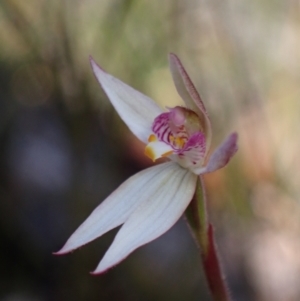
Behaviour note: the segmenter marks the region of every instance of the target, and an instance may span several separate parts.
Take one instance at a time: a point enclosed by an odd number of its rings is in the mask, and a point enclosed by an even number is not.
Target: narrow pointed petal
[[[176,55],[171,53],[169,56],[170,69],[171,71],[174,83],[179,94],[184,101],[187,107],[196,112],[197,112],[205,130],[206,140],[207,146],[207,150],[209,150],[211,139],[212,133],[210,120],[205,107],[200,96],[191,80],[182,64],[180,60]]]
[[[97,274],[101,273],[115,265],[126,257],[137,248],[155,239],[163,234],[173,226],[180,217],[188,205],[192,198],[195,191],[197,176],[177,165],[173,165],[173,169],[169,169],[165,172],[167,176],[166,180],[157,185],[156,190],[151,197],[147,201],[142,203],[126,222],[120,230],[111,246],[96,269],[92,274]]]
[[[150,98],[144,95],[106,72],[100,67],[97,64],[91,57],[90,59],[91,65],[94,73],[97,79],[113,105],[116,110],[122,119],[127,125],[129,128],[142,142],[147,143],[147,139],[151,132],[151,128],[153,121],[162,111],[160,107]]]
[[[128,218],[137,208],[143,202],[149,200],[156,192],[158,186],[167,181],[168,181],[169,173],[173,171],[176,164],[172,162],[166,163],[151,167],[136,174],[127,180],[98,206],[78,229],[72,235],[61,250],[56,253],[58,255],[67,253],[93,240],[114,228],[124,223]]]
[[[221,168],[227,165],[227,164],[231,158],[236,152],[238,150],[237,141],[238,137],[237,133],[232,133],[232,134],[228,136],[218,148],[214,151],[210,157],[206,167],[200,169],[195,171],[196,174],[200,174],[212,172]]]

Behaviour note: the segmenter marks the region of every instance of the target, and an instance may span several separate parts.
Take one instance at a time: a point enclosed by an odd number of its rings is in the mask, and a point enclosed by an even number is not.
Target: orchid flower
[[[237,133],[231,133],[219,147],[207,158],[212,136],[211,123],[203,103],[198,93],[178,57],[170,53],[169,59],[172,76],[177,90],[186,105],[163,110],[151,99],[106,72],[91,59],[91,65],[96,78],[106,93],[112,104],[122,119],[136,137],[146,144],[145,155],[154,161],[162,157],[167,158],[168,162],[159,164],[144,170],[131,177],[122,184],[100,204],[73,234],[57,254],[65,254],[88,243],[114,228],[123,224],[110,247],[92,274],[99,274],[109,269],[121,261],[137,248],[159,237],[171,228],[182,215],[191,201],[195,193],[198,176],[224,167],[237,150]]]

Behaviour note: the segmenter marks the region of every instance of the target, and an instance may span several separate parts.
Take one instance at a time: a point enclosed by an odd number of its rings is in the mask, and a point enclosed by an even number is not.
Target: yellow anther
[[[181,148],[185,145],[186,141],[186,139],[184,138],[179,138],[178,144],[179,144]]]

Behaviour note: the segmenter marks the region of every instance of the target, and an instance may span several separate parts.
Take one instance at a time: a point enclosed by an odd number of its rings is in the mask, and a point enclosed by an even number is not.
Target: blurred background
[[[116,114],[92,74],[88,59],[89,54],[107,71],[156,100],[163,107],[180,103],[169,73],[167,55],[172,51],[180,57],[203,98],[212,120],[214,148],[233,130],[239,133],[239,152],[227,167],[205,177],[208,192],[210,217],[215,227],[220,256],[234,300],[277,301],[295,301],[300,299],[300,184],[299,130],[300,126],[300,3],[295,0],[209,0],[151,0],[51,0],[1,0],[0,5],[0,288],[0,301],[51,301],[82,300],[179,301],[210,300],[197,250],[183,218],[164,236],[136,251],[123,262],[103,276],[94,277],[89,274],[96,266],[116,234],[114,230],[70,255],[57,257],[53,255],[96,206],[126,178],[152,164],[143,154],[143,145],[133,137]]]

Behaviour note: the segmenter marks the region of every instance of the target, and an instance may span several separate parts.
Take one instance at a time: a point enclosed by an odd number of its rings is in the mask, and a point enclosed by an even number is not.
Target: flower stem
[[[187,219],[193,233],[195,239],[200,248],[201,256],[206,277],[209,288],[214,301],[229,301],[231,300],[226,282],[222,272],[220,261],[217,252],[214,237],[213,227],[209,222],[206,208],[207,206],[207,201],[206,194],[202,177],[200,176],[198,179],[196,191],[194,196],[186,212]]]

